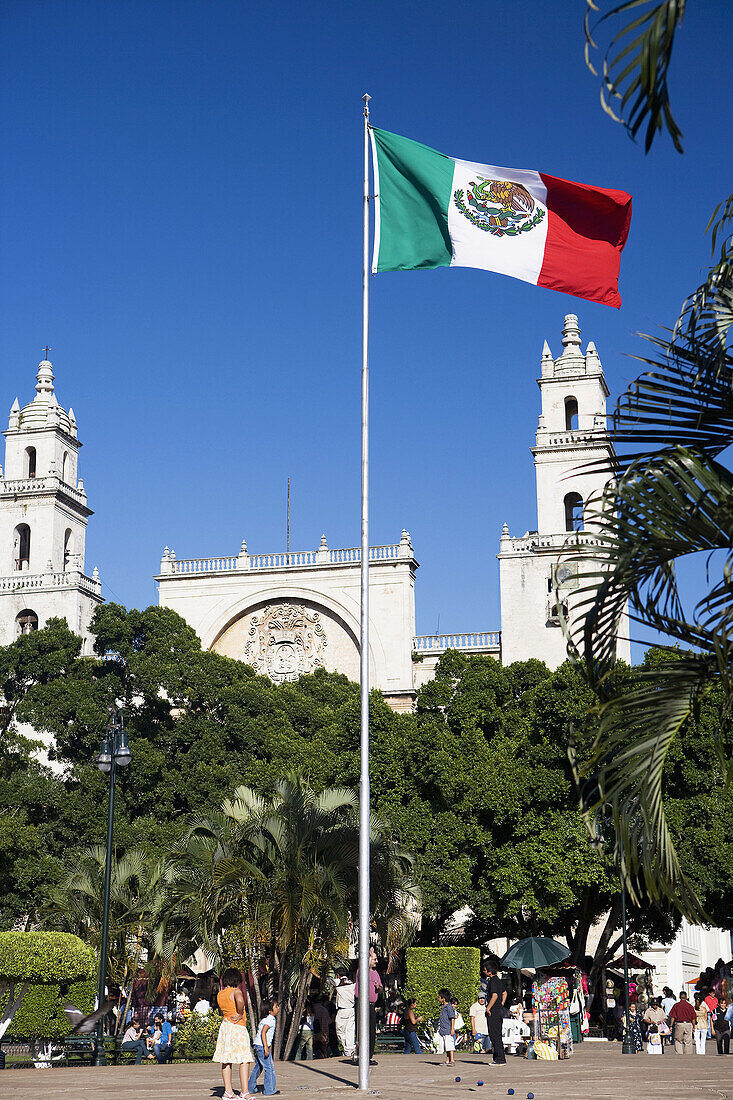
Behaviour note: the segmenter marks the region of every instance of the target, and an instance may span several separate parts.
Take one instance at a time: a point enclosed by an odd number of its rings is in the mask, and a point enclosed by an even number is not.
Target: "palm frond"
[[[603,108],[610,117],[623,125],[634,140],[646,122],[645,151],[649,150],[657,133],[666,128],[677,150],[682,153],[682,133],[672,116],[668,87],[668,72],[672,54],[675,34],[684,16],[686,0],[631,0],[615,5],[593,22],[593,14],[601,10],[595,0],[587,0],[585,19],[585,58],[587,66],[594,75],[598,73],[591,60],[591,51],[599,49],[593,36],[601,31],[608,20],[617,20],[624,16],[632,18],[614,36],[604,54],[602,63],[601,100]]]

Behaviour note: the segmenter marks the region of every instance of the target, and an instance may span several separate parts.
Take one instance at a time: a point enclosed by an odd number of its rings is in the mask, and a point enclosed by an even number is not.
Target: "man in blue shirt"
[[[172,1028],[170,1023],[163,1018],[162,1014],[156,1014],[154,1018],[154,1023],[149,1029],[149,1033],[152,1038],[157,1032],[161,1036],[153,1045],[153,1052],[158,1063],[165,1063],[170,1056],[172,1048]]]

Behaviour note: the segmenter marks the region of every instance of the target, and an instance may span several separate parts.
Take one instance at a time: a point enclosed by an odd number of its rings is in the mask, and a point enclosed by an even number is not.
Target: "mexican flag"
[[[624,192],[569,181],[533,170],[510,169],[452,159],[416,141],[371,127],[376,199],[373,272],[456,266],[485,269],[618,308],[622,302],[618,290],[620,256],[627,239],[631,216],[631,196]]]

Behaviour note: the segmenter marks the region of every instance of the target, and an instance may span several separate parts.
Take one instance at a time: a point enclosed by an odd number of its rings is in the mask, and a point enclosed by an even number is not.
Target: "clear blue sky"
[[[595,340],[614,396],[637,371],[628,354],[643,351],[635,333],[673,322],[682,299],[700,280],[710,252],[702,233],[715,204],[731,190],[731,141],[726,111],[733,27],[727,0],[691,3],[679,38],[671,81],[675,113],[686,138],[683,158],[663,136],[649,157],[600,111],[598,86],[583,62],[583,0],[515,0],[511,3],[385,2],[246,3],[229,0],[6,0],[0,11],[0,254],[2,263],[0,410],[30,400],[42,346],[51,343],[59,401],[74,407],[82,441],[81,470],[93,509],[87,540],[87,567],[100,566],[106,596],[136,607],[157,601],[153,577],[166,543],[181,557],[235,553],[244,535],[253,553],[284,549],[286,478],[292,478],[292,548],[315,548],[323,531],[333,547],[359,542],[359,408],[361,317],[361,95],[372,93],[373,122],[461,158],[542,171],[632,192],[635,212],[621,270],[621,312],[474,270],[385,274],[372,280],[372,543],[393,543],[407,526],[421,564],[417,585],[417,632],[486,629],[499,628],[497,550],[502,523],[519,535],[536,523],[531,445],[539,411],[536,378],[544,338],[558,355],[563,315],[578,312],[585,340]]]

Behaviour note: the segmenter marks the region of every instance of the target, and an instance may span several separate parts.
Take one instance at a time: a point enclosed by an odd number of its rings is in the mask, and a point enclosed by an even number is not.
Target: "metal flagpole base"
[[[624,1054],[632,1054],[632,1055],[637,1053],[636,1048],[629,1035],[626,1035],[623,1040],[621,1053]]]

